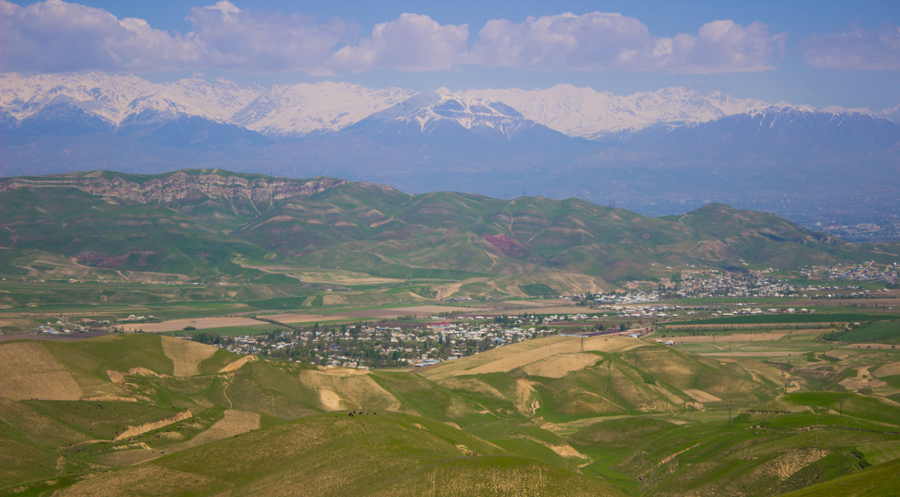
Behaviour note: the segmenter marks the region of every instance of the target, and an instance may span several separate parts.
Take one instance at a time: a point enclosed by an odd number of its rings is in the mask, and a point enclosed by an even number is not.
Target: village
[[[329,325],[308,327],[259,335],[224,338],[212,344],[240,354],[261,354],[275,358],[324,366],[336,366],[356,368],[425,366],[472,355],[509,344],[556,334],[557,331],[539,323],[548,323],[565,319],[559,317],[515,318],[506,316],[483,322],[463,323],[440,322],[419,324],[413,326]]]

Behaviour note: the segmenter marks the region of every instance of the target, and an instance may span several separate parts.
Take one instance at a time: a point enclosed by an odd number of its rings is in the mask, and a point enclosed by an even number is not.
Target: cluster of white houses
[[[361,351],[368,350],[381,356],[390,356],[397,365],[422,366],[477,353],[495,347],[553,334],[553,330],[538,330],[535,326],[527,327],[503,325],[492,323],[466,323],[436,322],[409,328],[361,325],[357,327],[342,326],[295,332],[285,331],[273,336],[262,335],[237,337],[219,346],[235,353],[277,355],[279,351],[289,352],[296,347],[305,349],[312,355],[294,360],[334,366],[363,367],[372,365]]]

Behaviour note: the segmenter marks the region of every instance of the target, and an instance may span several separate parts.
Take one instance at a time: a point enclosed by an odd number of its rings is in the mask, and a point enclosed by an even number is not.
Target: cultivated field
[[[165,321],[157,323],[127,324],[122,326],[126,331],[141,331],[149,333],[180,331],[187,327],[193,327],[197,330],[218,328],[237,327],[243,326],[254,327],[264,323],[254,319],[239,317],[212,317],[208,318],[177,319]]]

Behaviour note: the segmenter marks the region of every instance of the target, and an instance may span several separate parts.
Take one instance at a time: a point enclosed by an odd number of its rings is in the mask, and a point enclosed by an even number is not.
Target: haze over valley
[[[79,171],[100,163],[124,172],[155,173],[178,167],[217,167],[298,178],[322,175],[389,184],[413,192],[456,190],[507,198],[524,194],[558,198],[575,197],[601,204],[623,206],[650,215],[676,214],[718,200],[738,207],[773,211],[811,228],[875,225],[877,229],[856,231],[856,240],[895,239],[898,220],[896,206],[900,131],[896,109],[871,111],[775,104],[677,88],[621,96],[563,84],[544,90],[487,90],[416,92],[395,88],[381,90],[343,83],[319,83],[265,87],[241,85],[224,80],[209,82],[193,79],[154,84],[137,77],[91,74],[36,77],[4,74],[2,100],[7,175]],[[864,158],[865,170],[853,166]]]
[[[723,2],[615,0],[405,2],[396,0],[149,2],[0,0],[0,495],[62,496],[669,496],[828,497],[897,495],[900,478],[900,11],[893,2]]]

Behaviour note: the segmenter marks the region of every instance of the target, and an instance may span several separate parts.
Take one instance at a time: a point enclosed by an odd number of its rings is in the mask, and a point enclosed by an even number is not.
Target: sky
[[[766,0],[577,1],[513,0],[376,1],[362,0],[256,0],[157,0],[149,1],[85,0],[81,2],[0,0],[0,71],[36,74],[95,71],[136,75],[155,82],[196,77],[265,85],[341,81],[379,88],[394,86],[420,91],[439,89],[545,88],[564,83],[622,95],[680,86],[699,91],[719,91],[736,97],[819,107],[836,106],[882,110],[900,105],[900,1]]]

